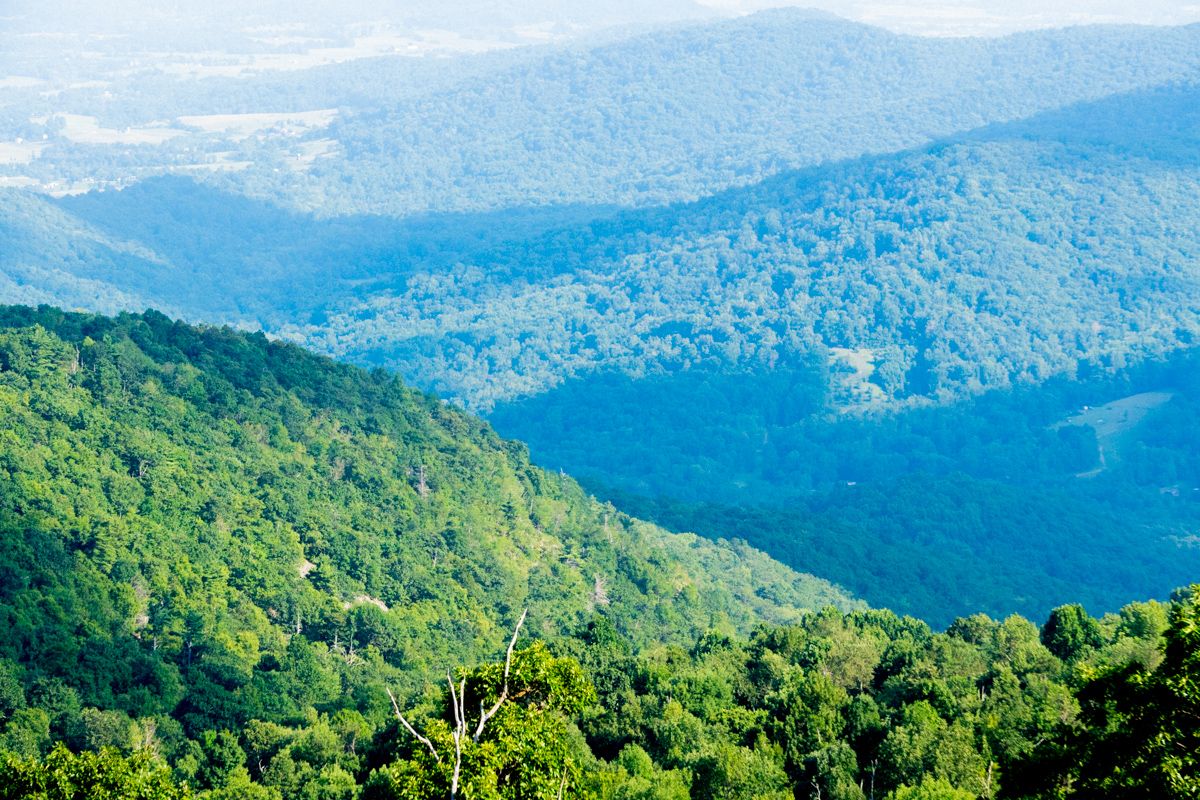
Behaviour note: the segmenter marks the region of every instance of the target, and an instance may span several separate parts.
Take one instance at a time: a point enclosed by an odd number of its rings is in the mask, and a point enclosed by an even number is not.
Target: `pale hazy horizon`
[[[552,35],[603,29],[608,26],[648,24],[742,14],[780,7],[811,8],[906,34],[946,36],[1002,35],[1025,30],[1092,24],[1182,25],[1200,22],[1200,2],[1171,2],[1167,0],[1144,0],[1136,5],[1116,0],[1044,0],[799,0],[657,0],[648,4],[623,0],[596,0],[592,2],[568,2],[564,0],[454,0],[450,3],[419,0],[385,3],[356,0],[334,3],[323,0],[289,3],[274,0],[240,3],[218,0],[206,5],[203,14],[193,5],[131,0],[113,0],[97,3],[68,0],[46,3],[12,0],[0,16],[0,26],[32,22],[34,28],[47,25],[53,30],[122,28],[138,22],[141,30],[192,22],[237,28],[248,20],[342,24],[372,22],[435,27],[456,31],[478,30],[491,24],[510,31],[537,31],[548,40]]]

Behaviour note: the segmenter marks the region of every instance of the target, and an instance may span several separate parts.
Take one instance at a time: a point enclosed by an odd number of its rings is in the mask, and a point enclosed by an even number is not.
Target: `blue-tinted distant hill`
[[[479,408],[542,393],[573,377],[613,371],[633,375],[696,367],[753,367],[813,358],[840,376],[833,387],[837,406],[859,408],[923,398],[941,399],[1069,372],[1080,359],[1114,367],[1190,343],[1197,334],[1196,275],[1198,99],[1195,87],[1180,85],[1108,98],[978,130],[928,147],[792,172],[697,202],[624,213],[611,206],[572,206],[422,215],[401,221],[379,216],[320,218],[167,177],[126,190],[51,201],[18,192],[0,193],[6,247],[0,254],[7,300],[103,309],[152,305],[192,318],[260,326],[348,359],[395,368],[419,383]]]
[[[289,326],[286,335],[331,345],[348,358],[394,366],[477,407],[546,391],[568,377],[609,370],[634,375],[704,366],[765,366],[811,357],[836,373],[835,405],[868,409],[897,400],[943,399],[1071,372],[1081,360],[1112,368],[1192,343],[1200,332],[1198,256],[1200,92],[1189,85],[1117,96],[1007,125],[996,125],[925,148],[794,172],[692,203],[628,213],[470,255],[461,262],[429,265],[316,325]]]
[[[125,192],[51,201],[13,192],[3,202],[5,297],[104,308],[151,304],[188,316],[257,325],[348,360],[385,367],[493,415],[504,433],[531,440],[538,460],[588,476],[592,486],[675,526],[743,536],[800,568],[822,570],[869,600],[944,621],[967,610],[1040,612],[1070,598],[1109,608],[1182,581],[1197,528],[1194,389],[1181,390],[1188,369],[1108,385],[1123,369],[1193,346],[1200,331],[1200,168],[1200,89],[1180,81],[1055,108],[1018,120],[998,121],[905,150],[790,170],[695,201],[635,209],[586,204],[388,216],[316,216],[172,178],[145,182]],[[1173,397],[1096,483],[1076,483],[1073,476],[1098,469],[1100,441],[1078,431],[1051,435],[1048,428],[1080,408],[1149,393]],[[920,431],[871,417],[846,434],[837,412],[889,413],[941,404],[951,409]],[[954,402],[1014,386],[1018,398],[999,415]],[[1095,390],[1020,393],[1052,380],[1077,385]]]
[[[668,29],[596,47],[571,47],[368,113],[350,114],[314,136],[337,140],[341,156],[314,164],[311,174],[298,178],[268,170],[230,177],[230,183],[270,197],[292,184],[292,200],[319,204],[325,213],[363,211],[390,213],[587,202],[641,205],[699,197],[730,186],[746,185],[788,169],[916,146],[957,132],[1173,80],[1200,79],[1200,26],[1176,28],[1094,27],[1028,33],[997,39],[935,39],[906,36],[812,12],[780,9],[740,19]]]
[[[1177,86],[1119,96],[984,129],[909,152],[795,172],[693,203],[630,213],[488,253],[462,268],[411,276],[395,295],[380,294],[310,331],[330,342],[361,342],[353,358],[427,370],[430,378],[480,404],[510,393],[491,414],[501,430],[530,442],[536,459],[590,478],[592,488],[668,525],[745,538],[794,565],[830,576],[874,602],[945,623],[968,608],[1033,613],[1076,596],[1096,608],[1114,608],[1133,595],[1162,594],[1196,567],[1195,532],[1200,524],[1194,358],[1136,374],[1122,370],[1195,345],[1200,328],[1198,99],[1195,87]],[[1082,426],[1055,427],[1085,406],[1114,404],[1112,415],[1145,407],[1149,416],[1109,439],[1107,413]],[[961,402],[986,391],[996,400]]]

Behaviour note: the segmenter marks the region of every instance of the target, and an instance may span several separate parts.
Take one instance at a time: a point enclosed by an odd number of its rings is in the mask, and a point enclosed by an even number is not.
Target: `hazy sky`
[[[6,18],[19,18],[50,29],[69,29],[78,25],[93,28],[139,22],[152,28],[159,22],[198,20],[208,24],[241,24],[244,20],[285,22],[302,19],[348,22],[387,19],[454,30],[494,26],[558,23],[568,29],[593,29],[607,25],[685,19],[721,13],[740,13],[781,6],[813,7],[852,19],[908,33],[940,35],[992,35],[1033,28],[1098,23],[1184,24],[1200,22],[1200,0],[207,0],[201,4],[184,0],[0,0],[0,28]]]

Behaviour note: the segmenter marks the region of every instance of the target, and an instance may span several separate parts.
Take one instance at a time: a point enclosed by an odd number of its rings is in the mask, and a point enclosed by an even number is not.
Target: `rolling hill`
[[[330,655],[340,645],[367,654],[369,669],[354,672],[363,690],[385,676],[413,679],[494,645],[522,608],[529,608],[541,636],[564,635],[598,613],[634,641],[686,641],[712,626],[746,630],[761,620],[796,620],[802,609],[855,602],[824,581],[796,574],[748,547],[667,533],[590,499],[572,480],[531,466],[524,446],[500,439],[481,421],[403,386],[391,375],[336,364],[258,335],[188,327],[156,313],[113,318],[66,314],[49,308],[6,307],[0,313],[0,393],[5,410],[0,446],[2,480],[0,610],[7,631],[0,654],[47,680],[81,681],[80,661],[97,666],[76,689],[85,704],[149,714],[173,710],[184,693],[194,693],[190,713],[210,727],[243,723],[272,680],[305,680],[284,665],[299,642]]]
[[[569,47],[426,96],[344,116],[313,136],[337,141],[340,157],[319,161],[288,190],[291,176],[266,170],[231,176],[224,184],[266,196],[311,203],[323,213],[412,213],[577,203],[643,206],[694,199],[791,169],[909,148],[995,122],[1015,121],[1041,112],[1174,81],[1200,79],[1200,26],[1174,28],[1092,27],[1020,34],[996,39],[945,39],[904,36],[816,12],[782,9],[714,23],[680,26],[594,47]]]
[[[1084,427],[1050,438],[1044,430],[1080,410],[1172,386],[1122,374],[1192,347],[1200,330],[1197,296],[1198,89],[1187,81],[1107,95],[1111,89],[1188,74],[1188,57],[1154,60],[1185,46],[1195,29],[1054,31],[986,43],[919,43],[921,47],[1025,48],[1029,64],[1097,39],[1133,51],[1111,62],[1141,65],[1131,72],[1084,71],[1039,92],[1009,87],[1026,104],[979,117],[957,99],[949,126],[1050,108],[1014,121],[995,122],[896,152],[862,155],[873,144],[848,136],[854,157],[792,170],[695,200],[642,208],[580,204],[491,209],[484,191],[476,210],[341,216],[297,210],[168,175],[126,189],[53,200],[15,191],[3,195],[5,299],[107,310],[155,306],[186,318],[254,327],[349,361],[384,368],[492,417],[505,432],[533,444],[536,461],[586,477],[589,487],[662,520],[718,538],[735,532],[806,571],[819,558],[825,574],[870,600],[944,623],[970,610],[1034,615],[1069,599],[1108,609],[1182,581],[1169,567],[1189,565],[1192,510],[1157,493],[1191,481],[1191,470],[1115,469],[1095,489],[1062,481],[1097,468]],[[893,37],[826,18],[782,13],[664,33],[664,59],[715,59],[715,37],[779,35],[797,47],[741,48],[739,58],[779,57],[820,40],[849,59],[855,52],[839,36]],[[963,442],[937,430],[976,430],[987,421],[1001,436]],[[976,451],[1003,450],[1009,433],[1023,454],[983,460]],[[640,154],[610,153],[621,171],[644,169]],[[908,421],[937,406],[946,410],[914,435]],[[951,565],[937,575],[913,573],[908,566],[940,559]],[[972,399],[991,392],[1007,410],[997,417]],[[924,105],[897,89],[909,123]],[[1186,392],[1165,412],[1186,420]],[[835,124],[817,105],[803,120]],[[931,517],[911,499],[936,496]],[[633,60],[613,57],[609,69],[634,69]],[[605,48],[577,49],[582,64]],[[777,73],[748,62],[744,75]],[[1089,568],[1092,559],[1113,565],[1114,573]],[[852,553],[891,553],[877,563]],[[1103,97],[1058,107],[1076,95]]]

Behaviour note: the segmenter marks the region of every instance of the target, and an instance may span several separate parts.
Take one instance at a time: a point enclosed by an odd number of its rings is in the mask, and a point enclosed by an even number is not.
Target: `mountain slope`
[[[1200,530],[1200,390],[1197,349],[1111,375],[1096,370],[950,404],[864,416],[822,414],[822,375],[781,366],[769,372],[693,371],[641,379],[607,375],[572,381],[564,389],[496,409],[491,420],[506,435],[526,434],[536,462],[569,470],[598,494],[643,518],[709,535],[738,536],[778,558],[834,580],[871,604],[915,615],[938,627],[977,610],[999,618],[1012,613],[1039,615],[1071,598],[1096,610],[1116,609],[1133,596],[1165,597],[1200,568],[1196,531]]]
[[[392,366],[476,407],[547,391],[566,378],[605,370],[637,375],[704,365],[756,367],[812,357],[840,374],[835,405],[861,408],[913,397],[943,399],[1072,371],[1080,360],[1117,366],[1191,342],[1200,331],[1196,263],[1200,248],[1195,195],[1200,189],[1195,151],[1200,138],[1200,91],[1191,85],[1115,97],[1014,125],[995,126],[924,149],[792,173],[698,202],[627,214],[478,253],[458,265],[434,263],[407,276],[391,292],[378,291],[318,324],[289,326],[281,332],[356,360]]]
[[[406,680],[492,648],[521,609],[529,607],[534,632],[551,637],[574,629],[593,614],[604,615],[635,641],[684,641],[711,626],[746,629],[760,620],[794,620],[803,608],[853,602],[823,581],[798,575],[746,547],[672,535],[590,500],[572,480],[531,467],[524,446],[498,439],[484,423],[402,386],[391,376],[339,365],[258,336],[191,328],[154,313],[112,319],[9,306],[0,311],[0,399],[5,411],[0,443],[1,611],[7,628],[0,654],[38,675],[71,681],[86,705],[176,716],[199,727],[236,726],[268,706],[281,714],[292,700],[271,697],[272,685],[311,691],[294,652],[301,642],[360,691],[397,672]]]
[[[842,377],[834,385],[838,407],[865,407],[916,397],[946,398],[1071,371],[1079,359],[1117,365],[1189,343],[1197,332],[1194,296],[1196,157],[1200,101],[1195,86],[1181,85],[1114,97],[972,132],[928,148],[799,171],[693,203],[620,214],[611,207],[578,206],[422,216],[403,221],[367,216],[321,219],[169,178],[53,203],[18,192],[0,193],[6,247],[0,257],[9,302],[60,302],[105,311],[154,305],[192,319],[260,326],[338,357],[396,368],[410,380],[480,408],[549,391],[564,380],[606,370],[638,375],[697,365],[751,367],[816,358]]]
[[[234,74],[208,78],[207,54],[147,53],[141,67],[130,70],[118,40],[86,39],[85,56],[64,53],[11,62],[11,75],[35,75],[51,83],[10,86],[0,107],[0,138],[33,159],[0,164],[0,183],[40,185],[52,191],[123,185],[166,172],[193,176],[229,191],[324,215],[383,214],[391,216],[559,204],[644,205],[689,200],[800,167],[911,147],[985,125],[1200,75],[1200,28],[1091,27],[1026,33],[997,39],[908,37],[814,12],[781,9],[737,19],[675,25],[647,32],[612,32],[573,43],[507,50],[467,59],[378,57],[289,72],[261,71],[252,65],[288,56],[241,32],[231,43]],[[353,54],[358,39],[325,31]],[[409,43],[419,50],[437,43],[418,35]]]
[[[984,125],[1171,81],[1200,79],[1200,26],[1166,29],[1094,27],[1022,34],[998,39],[945,39],[910,37],[812,12],[777,10],[735,20],[661,31],[594,48],[570,48],[449,89],[367,113],[346,115],[313,137],[336,139],[341,156],[317,162],[300,180],[270,168],[231,176],[224,182],[266,196],[317,203],[324,213],[381,212],[398,215],[429,210],[472,210],[559,203],[617,203],[640,206],[695,198],[794,168],[907,148]]]

